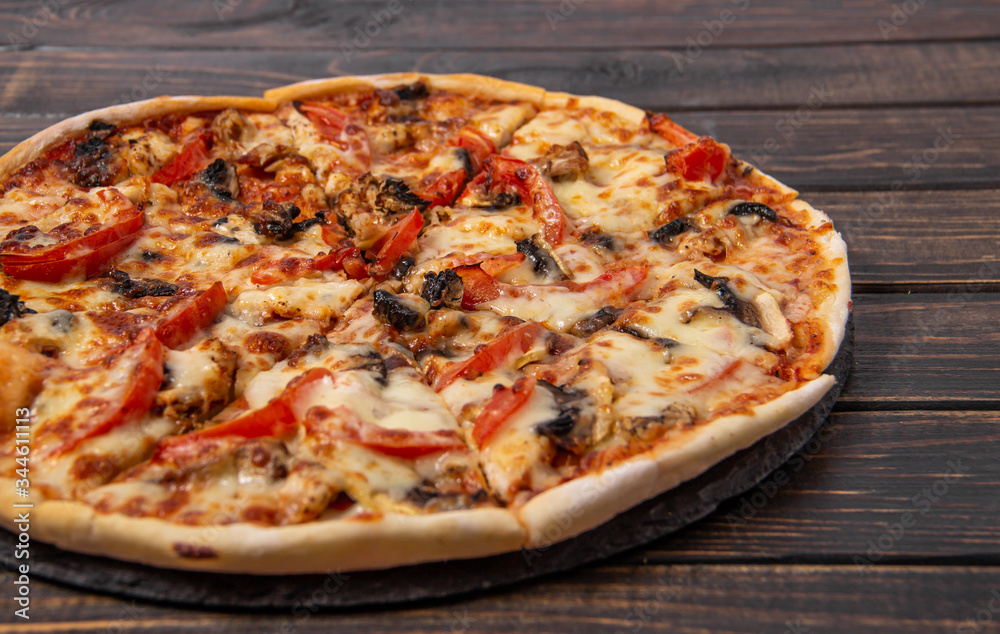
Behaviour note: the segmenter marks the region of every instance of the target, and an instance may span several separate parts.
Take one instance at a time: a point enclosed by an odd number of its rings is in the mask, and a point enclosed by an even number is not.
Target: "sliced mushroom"
[[[677,218],[656,229],[649,232],[648,234],[651,239],[660,244],[665,246],[669,246],[674,238],[679,235],[695,228],[683,218]]]
[[[239,184],[235,167],[223,159],[220,158],[215,160],[201,172],[201,180],[220,198],[227,200],[232,200],[236,198],[239,192]]]
[[[641,441],[651,441],[661,438],[669,430],[679,425],[692,425],[697,419],[697,411],[691,406],[677,403],[667,406],[658,416],[624,416],[619,419],[619,429],[625,434],[633,439]]]
[[[214,137],[219,144],[232,150],[241,151],[242,146],[254,136],[251,123],[238,111],[233,108],[227,108],[218,114],[212,121],[211,128]]]
[[[420,296],[427,301],[432,308],[448,307],[457,309],[461,307],[461,303],[464,292],[464,285],[461,277],[452,269],[448,269],[439,273],[431,272],[424,273],[424,281]]]
[[[573,278],[572,273],[550,245],[544,239],[540,234],[535,234],[529,238],[517,241],[516,246],[518,252],[524,254],[531,263],[535,274],[548,279],[560,280]]]
[[[244,485],[252,483],[269,483],[286,478],[288,474],[288,464],[291,458],[287,448],[283,442],[274,438],[262,437],[249,440],[241,445],[235,452],[235,460],[237,479],[240,485]]]
[[[727,213],[731,215],[744,216],[755,214],[766,220],[773,222],[778,222],[778,217],[775,211],[765,204],[754,202],[740,202],[731,208]]]
[[[18,318],[28,314],[35,313],[35,311],[25,306],[24,302],[20,300],[19,296],[11,294],[0,287],[0,326],[8,322],[9,320]]]
[[[568,145],[553,145],[543,158],[544,164],[542,171],[555,180],[574,180],[587,170],[589,166],[589,160],[585,150],[577,140]]]
[[[579,321],[569,332],[573,335],[579,337],[588,337],[596,332],[609,326],[615,322],[624,310],[611,306],[605,306],[595,313]]]
[[[380,321],[402,331],[422,329],[426,323],[426,314],[429,309],[429,304],[422,298],[407,294],[394,295],[386,290],[378,289],[373,293],[374,307],[373,314]]]
[[[717,293],[723,302],[724,310],[732,314],[743,323],[762,330],[775,338],[778,346],[785,346],[792,338],[791,330],[777,302],[769,292],[760,289],[750,302],[742,300],[728,286],[728,278],[709,276],[695,269],[694,276],[697,282]],[[693,317],[698,308],[689,317]]]

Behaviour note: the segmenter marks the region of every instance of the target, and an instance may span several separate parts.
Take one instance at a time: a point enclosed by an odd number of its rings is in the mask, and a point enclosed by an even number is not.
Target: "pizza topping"
[[[90,137],[75,144],[72,156],[68,161],[67,165],[74,177],[74,182],[82,187],[95,187],[112,185],[127,168],[126,162],[105,139],[115,130],[113,126],[109,129],[91,124]]]
[[[527,402],[535,389],[536,381],[534,377],[526,376],[518,379],[509,387],[499,384],[494,387],[493,396],[475,420],[472,437],[477,446],[481,448],[486,446],[498,432],[506,420]]]
[[[425,316],[427,309],[427,305],[425,301],[415,296],[407,296],[395,295],[382,289],[378,289],[373,293],[374,309],[373,313],[377,319],[401,331],[421,329],[425,323]]]
[[[136,299],[149,296],[158,297],[171,296],[177,293],[178,289],[177,285],[157,279],[133,279],[124,271],[113,269],[106,275],[110,278],[109,289],[130,299]]]
[[[577,322],[569,332],[573,335],[580,337],[587,337],[598,331],[608,327],[616,321],[623,311],[621,308],[617,308],[613,306],[605,306],[592,315]]]
[[[264,200],[254,218],[254,230],[259,234],[278,241],[291,239],[297,232],[302,230],[303,225],[294,221],[302,212],[296,205],[289,203],[282,204],[272,200]]]
[[[570,180],[575,179],[588,170],[589,162],[587,154],[579,141],[575,141],[566,146],[555,144],[543,158],[544,162],[542,171],[551,178],[555,180],[565,179]]]
[[[239,192],[239,184],[235,167],[220,157],[208,165],[201,173],[201,179],[211,190],[215,195],[224,200],[232,200],[236,198]]]
[[[503,192],[517,194],[522,200],[531,201],[534,217],[543,226],[543,234],[549,244],[556,245],[561,244],[564,229],[565,217],[562,208],[551,187],[535,167],[521,160],[498,155],[494,155],[487,158],[484,164],[485,186],[488,191],[494,194]]]
[[[152,182],[169,186],[179,181],[185,181],[202,169],[208,160],[208,142],[207,135],[199,134],[189,143],[172,159],[151,177]]]
[[[729,209],[728,213],[737,216],[745,216],[755,214],[766,220],[773,222],[778,222],[778,217],[775,211],[771,208],[761,203],[751,202],[741,202]]]
[[[649,232],[649,237],[653,240],[665,246],[669,246],[674,238],[679,235],[695,228],[683,218],[677,218],[654,230]]]
[[[201,331],[213,323],[226,306],[227,296],[221,282],[216,282],[206,290],[176,305],[165,317],[156,330],[156,336],[169,348],[179,348],[189,341]]]
[[[2,326],[10,320],[19,318],[27,314],[35,313],[35,311],[27,307],[24,302],[20,300],[19,296],[10,293],[0,288],[0,326]]]
[[[464,296],[464,287],[463,278],[453,269],[447,269],[438,273],[432,271],[424,274],[424,280],[420,296],[429,303],[432,308],[439,308],[443,307],[454,308],[460,307]]]
[[[702,137],[682,148],[665,155],[667,170],[690,181],[715,180],[721,175],[730,157],[726,148],[709,137]]]
[[[516,241],[517,251],[525,256],[531,262],[533,272],[542,277],[558,280],[572,277],[571,273],[567,270],[561,259],[539,234],[535,234],[530,238]]]

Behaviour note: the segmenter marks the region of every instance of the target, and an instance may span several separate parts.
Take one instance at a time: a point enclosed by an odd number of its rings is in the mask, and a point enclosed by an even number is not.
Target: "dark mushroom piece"
[[[660,438],[668,431],[678,425],[692,425],[697,418],[697,412],[692,406],[674,403],[665,407],[660,414],[653,416],[624,416],[619,419],[619,427],[622,432],[639,441],[651,441]]]
[[[283,441],[272,438],[255,438],[244,443],[236,451],[234,457],[238,481],[241,485],[256,481],[269,483],[288,477],[288,466],[291,456]]]
[[[129,299],[136,299],[149,296],[154,296],[158,297],[171,296],[177,293],[178,289],[177,285],[162,280],[142,278],[133,280],[125,271],[114,269],[106,275],[110,280],[108,286],[109,290],[120,294]]]
[[[432,308],[439,308],[443,306],[457,309],[461,307],[461,303],[464,292],[464,286],[462,278],[452,269],[448,269],[439,273],[431,272],[424,273],[424,282],[421,292],[421,297],[427,301]]]
[[[239,185],[235,167],[223,159],[219,158],[214,161],[201,172],[201,180],[212,190],[215,195],[224,200],[232,200],[236,198],[239,192]]]
[[[648,235],[651,239],[660,244],[666,246],[670,244],[673,238],[687,231],[694,229],[694,227],[682,218],[677,218],[656,229],[649,232]]]
[[[569,273],[551,247],[546,244],[538,233],[529,238],[516,241],[517,252],[524,254],[532,264],[532,268],[536,275],[554,279],[565,279],[570,277]]]
[[[608,327],[615,322],[624,310],[611,306],[605,306],[593,314],[577,322],[569,332],[571,334],[578,337],[588,337],[598,331]]]
[[[594,416],[588,411],[592,408],[586,408],[587,394],[576,390],[566,390],[545,381],[538,381],[537,386],[549,390],[559,410],[559,414],[553,419],[537,424],[534,429],[540,435],[547,437],[556,446],[576,454],[583,454],[589,447],[593,436],[592,431]]]
[[[287,240],[292,238],[298,229],[294,221],[301,213],[299,208],[292,203],[281,204],[271,200],[265,200],[262,204],[260,211],[255,219],[254,228],[258,234],[277,240]]]
[[[543,158],[545,162],[544,172],[554,180],[571,180],[577,178],[589,168],[589,159],[583,147],[577,140],[568,145],[553,145]]]
[[[761,203],[753,202],[740,202],[729,210],[727,214],[738,216],[745,216],[755,214],[766,220],[773,222],[778,222],[778,217],[775,211],[768,206]]]
[[[695,269],[694,278],[698,283],[717,293],[724,303],[724,310],[732,314],[740,321],[752,327],[760,329],[775,337],[781,345],[791,340],[792,334],[787,322],[783,315],[777,302],[770,294],[764,291],[758,292],[752,301],[745,301],[737,297],[727,285],[728,278],[709,276]]]
[[[400,297],[382,289],[378,289],[373,293],[374,307],[373,314],[379,320],[401,331],[416,330],[423,328],[426,322],[426,309],[415,302]]]
[[[9,320],[19,318],[27,314],[37,313],[28,307],[20,299],[18,295],[11,294],[4,289],[0,289],[0,327],[9,321]]]

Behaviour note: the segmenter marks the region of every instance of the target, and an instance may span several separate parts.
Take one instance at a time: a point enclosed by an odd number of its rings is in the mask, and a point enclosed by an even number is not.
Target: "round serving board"
[[[845,339],[828,371],[837,377],[837,384],[809,411],[777,432],[726,459],[698,477],[626,511],[605,524],[575,538],[538,550],[527,550],[484,558],[422,564],[386,570],[304,575],[262,576],[193,572],[161,569],[105,558],[71,553],[37,541],[31,544],[31,574],[39,578],[92,591],[145,600],[193,606],[285,609],[305,605],[315,609],[399,603],[421,599],[446,597],[509,584],[593,562],[651,542],[704,517],[725,500],[745,492],[798,452],[827,419],[849,374],[853,356],[854,332],[853,317],[848,323]],[[0,561],[7,569],[14,569],[15,535],[0,530]]]

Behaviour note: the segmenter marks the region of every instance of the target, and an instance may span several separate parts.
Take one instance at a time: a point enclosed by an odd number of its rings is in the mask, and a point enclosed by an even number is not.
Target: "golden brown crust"
[[[32,537],[72,550],[166,567],[197,570],[275,574],[384,568],[434,560],[480,557],[527,547],[539,547],[569,538],[605,522],[629,508],[707,470],[722,459],[780,428],[817,403],[835,382],[831,376],[823,376],[756,408],[751,413],[713,420],[610,469],[572,480],[535,496],[517,511],[499,508],[457,511],[421,516],[388,516],[377,519],[319,521],[295,526],[267,527],[246,524],[202,527],[184,526],[161,520],[99,513],[83,503],[71,501],[39,501],[32,510]],[[345,77],[304,82],[267,91],[262,98],[198,97],[165,97],[88,112],[62,122],[31,137],[0,158],[0,175],[5,176],[70,136],[83,132],[95,118],[114,124],[134,123],[162,114],[234,107],[267,112],[284,101],[423,80],[436,88],[527,101],[545,108],[565,107],[569,103],[610,110],[636,125],[645,116],[642,110],[603,97],[580,97],[482,76],[402,73],[362,77]],[[818,235],[825,261],[834,262],[833,293],[816,308],[826,332],[820,356],[824,366],[832,360],[844,336],[850,293],[846,248],[840,236],[831,229]],[[0,524],[14,528],[14,490],[13,480],[0,477]],[[830,221],[825,215],[801,201],[793,201],[794,208],[807,214],[814,229]],[[760,173],[769,185],[791,195],[794,191]]]

